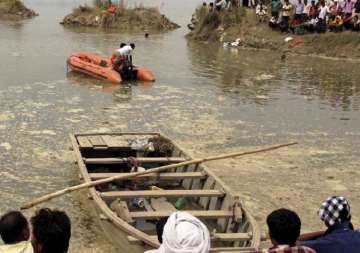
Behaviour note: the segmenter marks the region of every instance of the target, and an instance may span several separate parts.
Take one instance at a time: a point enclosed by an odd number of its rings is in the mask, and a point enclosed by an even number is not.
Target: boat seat
[[[137,160],[141,163],[178,163],[187,161],[188,159],[181,157],[137,157],[136,160]],[[84,162],[87,164],[117,164],[128,163],[130,159],[126,158],[122,158],[120,157],[118,158],[84,158]]]
[[[222,242],[230,241],[234,241],[241,242],[248,241],[252,239],[251,233],[216,233],[211,235],[211,240],[212,242],[219,241],[224,241]],[[142,242],[136,238],[132,236],[127,236],[127,238],[131,245],[132,244],[139,244]],[[155,234],[154,236],[150,236],[152,240],[157,240],[157,236]],[[223,235],[226,234],[226,236]]]
[[[170,173],[155,173],[139,176],[136,178],[141,178],[159,180],[175,180],[194,179],[202,179],[206,178],[206,177],[205,173],[199,172],[194,172],[174,173],[168,172]],[[90,173],[90,175],[91,179],[96,180],[102,179],[115,176],[121,175],[128,176],[132,174],[130,173]]]
[[[233,212],[231,211],[217,210],[183,210],[187,212],[188,212],[194,216],[204,219],[212,219],[225,218],[229,218],[233,217]],[[162,211],[144,212],[130,212],[129,216],[133,219],[145,219],[149,220],[154,219],[158,219],[170,216],[173,212],[172,210],[166,210]]]
[[[101,197],[106,199],[117,198],[125,199],[128,198],[141,198],[163,197],[171,198],[182,197],[222,197],[226,194],[220,190],[162,190],[156,191],[146,190],[141,191],[115,191],[103,192],[99,193]]]

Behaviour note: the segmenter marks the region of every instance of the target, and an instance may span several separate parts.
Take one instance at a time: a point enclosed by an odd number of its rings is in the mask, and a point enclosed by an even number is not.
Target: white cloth
[[[10,244],[0,245],[0,253],[34,253],[33,248],[30,241],[25,241],[18,243],[14,244]]]
[[[304,4],[302,2],[298,3],[300,2],[296,2],[295,5],[295,13],[298,14],[303,14],[304,8]]]
[[[165,225],[162,237],[163,242],[157,252],[160,253],[208,253],[210,249],[210,235],[208,230],[206,226],[198,219],[190,214],[186,212],[174,212],[168,219]]]
[[[133,51],[132,47],[129,45],[125,45],[125,46],[121,48],[116,50],[119,54],[121,56],[128,56],[132,55],[132,51]]]

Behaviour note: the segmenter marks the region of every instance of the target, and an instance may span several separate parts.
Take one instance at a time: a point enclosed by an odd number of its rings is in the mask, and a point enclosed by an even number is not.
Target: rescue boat
[[[92,53],[82,52],[73,53],[68,59],[67,64],[72,71],[79,72],[92,76],[96,78],[106,80],[115,83],[122,83],[123,79],[120,73],[114,70],[110,59],[103,58],[100,56]],[[135,66],[134,70],[136,74],[136,79],[140,81],[144,81],[151,82],[155,81],[155,77],[151,71],[145,68]]]

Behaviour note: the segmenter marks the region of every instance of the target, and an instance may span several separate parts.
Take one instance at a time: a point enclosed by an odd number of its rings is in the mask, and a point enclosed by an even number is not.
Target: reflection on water
[[[0,23],[0,74],[0,152],[1,198],[0,211],[19,206],[30,198],[78,183],[76,167],[69,149],[68,134],[73,132],[96,131],[162,131],[175,139],[196,155],[219,152],[235,147],[295,140],[300,140],[305,148],[335,147],[344,150],[344,155],[337,155],[337,160],[327,157],[321,163],[335,166],[349,162],[359,163],[358,145],[359,127],[359,72],[356,65],[352,63],[289,55],[284,62],[277,53],[224,49],[215,44],[200,44],[188,43],[183,37],[192,9],[201,1],[166,1],[162,6],[161,1],[143,1],[160,6],[172,19],[185,27],[166,34],[151,34],[149,39],[145,39],[142,33],[132,34],[118,34],[110,31],[93,33],[82,29],[65,29],[57,24],[68,11],[83,1],[62,1],[29,0],[25,2],[40,13],[39,17],[19,23]],[[74,51],[91,51],[105,56],[110,54],[120,41],[134,41],[137,45],[135,52],[135,63],[153,70],[157,78],[154,84],[141,83],[118,86],[72,73],[66,74],[66,58]],[[103,236],[82,193],[59,198],[47,205],[68,210],[74,224],[74,238],[72,242],[72,252],[88,252],[89,247],[98,252],[116,252]],[[183,11],[179,12],[179,4]]]

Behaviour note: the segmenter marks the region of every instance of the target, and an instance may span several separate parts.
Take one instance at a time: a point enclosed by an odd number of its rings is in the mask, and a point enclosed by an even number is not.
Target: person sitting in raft
[[[298,215],[294,212],[290,210],[286,209],[278,209],[269,214],[266,221],[268,226],[269,232],[269,236],[273,245],[271,248],[263,250],[257,250],[253,253],[313,253],[317,253],[309,247],[303,246],[296,246],[297,239],[299,238],[301,227],[301,221]]]
[[[120,73],[123,79],[129,80],[134,78],[133,68],[132,59],[132,53],[135,48],[135,44],[134,43],[130,43],[130,45],[124,44],[126,43],[120,43],[120,48],[115,51],[111,59],[111,61],[113,65],[114,70],[115,70]]]
[[[29,225],[27,220],[21,212],[17,211],[10,211],[3,215],[0,219],[0,234],[2,239],[5,244],[0,246],[0,253],[33,253],[34,251],[30,241],[29,240],[30,236],[30,232]]]
[[[179,211],[171,214],[165,224],[161,238],[162,238],[162,243],[158,249],[146,251],[146,253],[182,253],[186,252],[197,253],[209,253],[210,249],[210,235],[208,230],[206,226],[197,218],[186,212],[179,212]]]
[[[334,196],[329,198],[322,203],[318,212],[320,219],[326,224],[327,229],[323,235],[312,240],[301,242],[302,245],[312,248],[318,253],[338,253],[342,252],[347,253],[359,253],[360,247],[360,232],[354,230],[351,220],[350,205],[344,196]]]
[[[34,248],[34,253],[67,253],[68,251],[71,234],[71,222],[69,218],[65,212],[57,210],[52,210],[48,208],[44,208],[37,211],[31,219],[32,231],[32,244]]]

